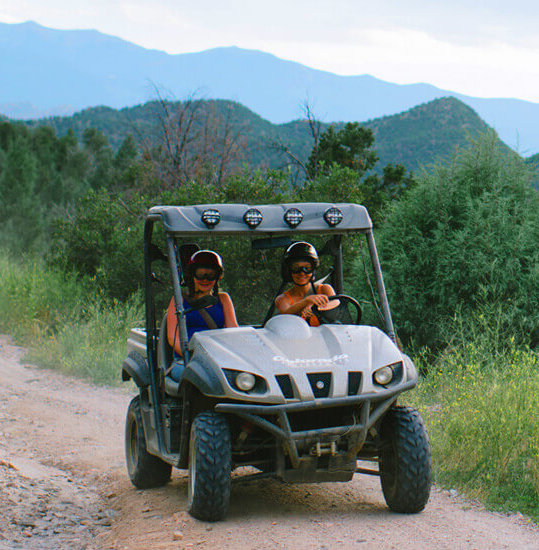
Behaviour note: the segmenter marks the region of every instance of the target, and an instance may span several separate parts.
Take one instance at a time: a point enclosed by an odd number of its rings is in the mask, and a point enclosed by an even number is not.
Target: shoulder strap
[[[207,312],[204,308],[199,310],[198,311],[206,323],[209,329],[217,329],[218,327],[215,321],[211,316],[208,311]],[[182,296],[184,300],[187,300],[187,295],[183,293],[182,292]]]
[[[210,329],[217,329],[218,327],[215,321],[211,316],[207,310],[203,308],[199,310],[199,312],[209,328]]]

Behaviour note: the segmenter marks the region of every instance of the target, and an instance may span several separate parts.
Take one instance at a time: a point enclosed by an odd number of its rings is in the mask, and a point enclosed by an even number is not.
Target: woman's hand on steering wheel
[[[357,314],[356,319],[354,324],[359,325],[361,320],[362,314],[362,310],[360,305],[358,301],[352,297],[347,295],[341,294],[342,295],[324,296],[327,300],[326,303],[329,303],[330,301],[339,300],[341,305],[348,303],[352,304],[356,309]],[[320,310],[318,304],[314,304],[311,310],[312,314],[315,315],[321,324],[342,324],[342,322],[337,320],[332,319],[328,317],[326,311]]]
[[[328,304],[329,303],[329,299],[332,298],[324,294],[314,294],[309,296],[308,296],[304,299],[307,303],[307,306],[310,305],[318,307],[324,306]]]

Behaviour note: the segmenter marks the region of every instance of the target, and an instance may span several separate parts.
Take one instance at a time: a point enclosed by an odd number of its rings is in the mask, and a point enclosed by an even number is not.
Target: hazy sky
[[[480,97],[513,97],[539,102],[539,3],[535,0],[354,0],[275,0],[263,2],[259,0],[83,0],[0,0],[0,22],[12,23],[32,20],[45,26],[61,29],[94,29],[126,39],[144,47],[179,53],[198,51],[219,46],[236,46],[264,51],[317,68],[344,75],[368,74],[396,83],[426,82],[442,88]]]

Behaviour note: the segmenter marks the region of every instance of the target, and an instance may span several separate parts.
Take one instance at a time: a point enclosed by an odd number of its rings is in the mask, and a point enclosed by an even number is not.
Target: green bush
[[[84,282],[78,282],[75,278],[60,271],[47,269],[42,262],[29,258],[15,259],[13,255],[0,250],[0,330],[12,334],[21,343],[29,343],[54,334],[68,318],[80,318],[83,314],[89,288]]]
[[[486,135],[456,157],[451,165],[434,167],[419,178],[418,184],[401,201],[394,203],[377,235],[387,287],[396,325],[405,341],[437,348],[447,343],[449,323],[457,309],[464,316],[483,304],[497,304],[500,326],[507,339],[513,334],[520,343],[532,345],[539,343],[539,202],[539,193],[530,184],[530,172],[521,159],[498,148],[494,135]]]
[[[77,203],[73,216],[56,221],[53,233],[53,242],[47,257],[48,265],[61,268],[64,272],[92,278],[98,288],[111,298],[126,299],[140,288],[142,282],[143,264],[142,248],[143,218],[147,208],[143,197],[132,198],[128,204],[117,194],[102,189],[98,191],[91,191]]]

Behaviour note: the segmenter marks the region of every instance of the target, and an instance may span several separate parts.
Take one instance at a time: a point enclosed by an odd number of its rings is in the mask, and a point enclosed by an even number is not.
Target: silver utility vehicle
[[[172,466],[189,471],[188,511],[200,520],[215,521],[224,518],[230,502],[231,471],[249,465],[247,479],[272,475],[288,483],[350,481],[356,472],[379,476],[386,503],[394,512],[413,513],[421,511],[428,501],[431,482],[430,448],[423,421],[415,409],[396,405],[399,394],[416,386],[418,376],[413,361],[398,348],[375,244],[371,219],[365,207],[355,204],[299,203],[270,205],[217,204],[190,206],[156,206],[146,215],[144,237],[146,328],[132,330],[128,342],[128,356],[122,366],[122,380],[134,379],[139,391],[128,408],[125,443],[128,474],[137,488],[157,487],[169,482]],[[207,238],[209,234],[215,237],[251,237],[253,249],[265,250],[286,246],[298,239],[325,238],[324,252],[332,257],[330,280],[337,293],[338,307],[328,312],[313,310],[322,324],[313,328],[299,316],[273,314],[273,302],[265,304],[269,311],[260,325],[209,330],[196,333],[187,341],[186,312],[211,305],[207,298],[188,305],[182,298],[186,257],[181,248],[194,240]],[[381,329],[360,324],[361,308],[355,299],[343,294],[343,240],[351,234],[366,238],[374,281],[371,285],[382,318]],[[168,263],[185,368],[178,383],[168,375],[174,357],[167,340],[165,308],[154,298],[160,283],[152,265],[159,260]],[[157,231],[166,251],[155,242]]]

